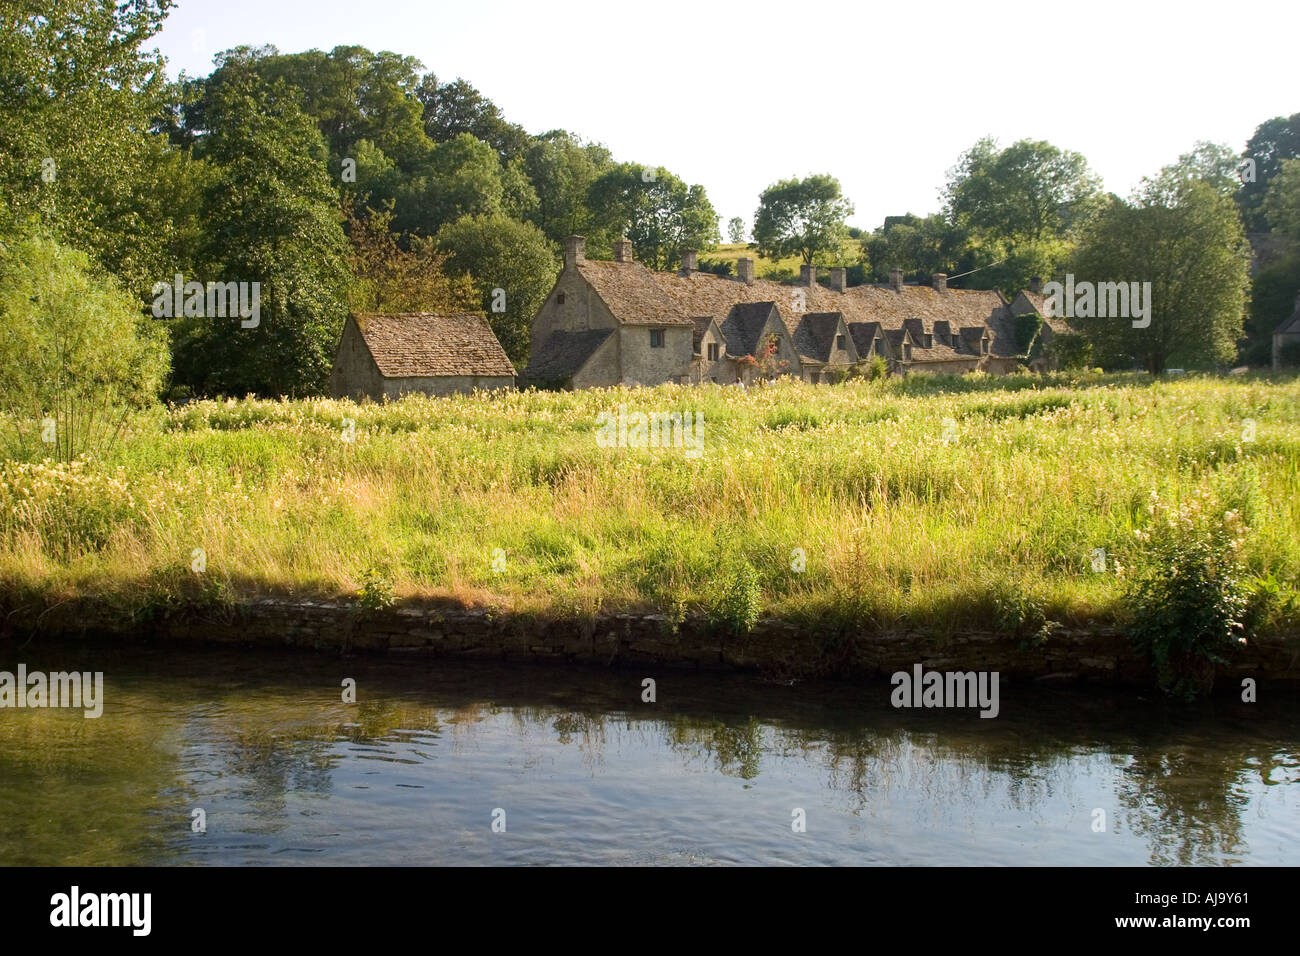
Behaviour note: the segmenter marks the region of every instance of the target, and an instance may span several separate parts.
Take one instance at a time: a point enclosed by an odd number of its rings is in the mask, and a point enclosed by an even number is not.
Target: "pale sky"
[[[703,184],[723,222],[737,214],[750,224],[762,189],[779,179],[826,171],[839,179],[857,211],[849,222],[870,230],[890,214],[938,212],[938,192],[960,153],[986,134],[1006,145],[1026,136],[1082,152],[1110,190],[1123,194],[1201,139],[1224,142],[1239,152],[1260,121],[1300,111],[1300,87],[1289,45],[1300,32],[1300,3],[1043,2],[798,3],[511,2],[504,0],[181,0],[156,40],[173,74],[207,75],[214,53],[241,44],[274,44],[284,53],[352,44],[414,56],[442,80],[464,77],[530,133],[561,127],[608,145],[617,159],[665,167],[689,182]]]

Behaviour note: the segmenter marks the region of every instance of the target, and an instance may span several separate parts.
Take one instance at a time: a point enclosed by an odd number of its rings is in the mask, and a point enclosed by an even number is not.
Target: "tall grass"
[[[0,462],[0,582],[7,591],[52,601],[92,593],[138,604],[186,594],[354,596],[368,588],[543,612],[656,608],[675,613],[725,606],[740,569],[752,568],[763,612],[804,620],[904,624],[945,632],[996,621],[1010,594],[1059,623],[1115,621],[1152,499],[1176,502],[1198,494],[1239,509],[1247,525],[1241,556],[1249,572],[1294,590],[1300,576],[1300,381],[1294,378],[1152,380],[1134,376],[974,377],[815,385],[787,382],[748,391],[718,386],[485,394],[362,406],[346,401],[205,401],[141,418],[111,459],[65,467],[47,463]],[[702,412],[705,454],[694,461],[678,449],[599,447],[596,416],[622,405],[633,411]],[[196,547],[207,555],[202,576],[189,569]],[[1106,571],[1091,570],[1094,549],[1106,549]]]

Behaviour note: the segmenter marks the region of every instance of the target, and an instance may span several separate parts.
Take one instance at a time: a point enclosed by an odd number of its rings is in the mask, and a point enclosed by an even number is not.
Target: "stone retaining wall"
[[[124,622],[106,609],[91,607],[64,608],[29,621],[16,609],[8,617],[10,632],[108,636],[130,642],[211,644],[306,648],[336,652],[366,652],[493,657],[508,660],[553,660],[619,665],[646,664],[757,671],[775,677],[840,676],[893,673],[919,663],[931,670],[995,670],[1007,678],[1149,683],[1153,675],[1122,634],[1111,631],[1057,631],[1043,644],[1022,642],[992,633],[975,632],[943,638],[910,631],[816,633],[783,621],[764,620],[745,636],[722,632],[703,621],[687,619],[675,629],[663,615],[614,614],[586,621],[546,621],[482,608],[408,603],[384,610],[367,610],[345,602],[263,599],[225,608],[179,608],[146,621]],[[1240,649],[1229,666],[1219,669],[1223,679],[1250,676],[1260,680],[1300,680],[1300,635],[1256,641]]]

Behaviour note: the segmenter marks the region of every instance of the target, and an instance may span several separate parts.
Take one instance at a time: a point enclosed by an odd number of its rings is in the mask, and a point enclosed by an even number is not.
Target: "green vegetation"
[[[1128,621],[1133,575],[1192,566],[1145,539],[1163,509],[1197,501],[1205,514],[1234,513],[1240,524],[1230,591],[1192,590],[1169,597],[1236,605],[1239,583],[1265,602],[1251,612],[1263,629],[1295,628],[1300,547],[1300,379],[1079,376],[854,381],[830,388],[787,382],[746,392],[718,387],[479,395],[360,406],[344,401],[199,401],[135,423],[131,440],[95,464],[5,463],[0,488],[0,578],[6,591],[54,600],[99,593],[127,605],[147,605],[158,593],[347,596],[437,596],[530,612],[563,613],[566,608],[686,610],[743,631],[758,613],[818,622],[818,629],[920,627],[938,635],[994,626],[1026,639],[1050,639],[1054,627]],[[696,411],[703,414],[704,455],[692,460],[679,449],[603,448],[596,444],[597,415],[623,403],[635,409]],[[1221,544],[1212,537],[1182,543],[1195,561]],[[203,576],[188,570],[196,547],[207,553]],[[1097,548],[1109,555],[1104,573],[1090,569]],[[200,591],[200,576],[220,581],[218,592]],[[345,441],[345,419],[355,419],[355,439]],[[798,547],[807,555],[804,571],[793,569]]]

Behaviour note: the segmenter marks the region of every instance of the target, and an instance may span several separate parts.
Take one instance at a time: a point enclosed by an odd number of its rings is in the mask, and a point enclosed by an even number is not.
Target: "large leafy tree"
[[[926,277],[936,272],[953,273],[965,252],[965,235],[939,214],[922,217],[909,214],[902,216],[887,217],[885,223],[862,242],[872,277],[877,281],[885,281],[893,269],[900,269],[907,275]]]
[[[842,194],[841,185],[833,176],[817,174],[803,179],[794,178],[778,182],[762,191],[752,232],[760,255],[769,258],[782,258],[797,254],[806,263],[812,263],[819,254],[838,254],[843,240],[847,237],[846,218],[853,214],[854,207]]]
[[[1280,163],[1277,172],[1273,177],[1263,203],[1263,208],[1274,231],[1296,242],[1300,242],[1300,159],[1286,159]]]
[[[467,82],[459,78],[449,83],[439,83],[436,76],[430,72],[421,79],[415,94],[423,106],[423,120],[427,136],[435,142],[447,142],[463,134],[468,134],[492,146],[504,163],[520,157],[529,145],[530,138],[523,128],[506,120],[499,108]]]
[[[943,193],[949,220],[976,233],[1002,239],[1039,240],[1067,235],[1085,220],[1099,193],[1099,182],[1080,153],[1062,150],[1045,141],[1021,140],[1002,150],[992,138],[982,139],[961,157]]]
[[[638,259],[653,269],[665,269],[678,265],[684,251],[709,251],[719,242],[718,217],[702,186],[687,184],[669,171],[630,163],[623,163],[610,168],[592,183],[587,197],[595,234],[588,237],[593,248],[602,253],[621,232],[631,240]]]
[[[228,75],[208,104],[210,130],[204,140],[204,154],[213,168],[212,180],[205,190],[203,215],[207,228],[200,253],[201,281],[260,283],[260,322],[246,329],[238,318],[189,318],[179,323],[175,361],[177,380],[205,393],[288,395],[314,394],[324,387],[345,308],[348,277],[347,247],[337,203],[338,193],[326,166],[327,147],[312,119],[302,112],[297,95],[280,81],[269,86],[251,69]]]
[[[462,133],[435,146],[428,162],[401,185],[397,200],[395,224],[404,231],[431,236],[442,226],[465,216],[509,214],[520,215],[536,207],[537,197],[517,161],[503,166],[492,147],[468,133]]]
[[[1300,158],[1300,112],[1287,117],[1275,117],[1260,124],[1248,142],[1242,157],[1243,165],[1249,160],[1253,165],[1253,176],[1247,173],[1248,165],[1243,171],[1243,181],[1239,199],[1247,228],[1253,232],[1266,232],[1272,227],[1263,202],[1273,179],[1280,171],[1284,160]]]
[[[550,239],[557,242],[571,234],[587,234],[593,231],[592,214],[587,204],[589,190],[599,176],[613,165],[609,150],[599,144],[585,142],[563,130],[553,130],[534,138],[524,154],[524,168],[538,198],[536,210],[530,218]]]
[[[103,0],[49,0],[39,3],[11,2],[0,4],[0,211],[0,216],[22,221],[39,215],[58,238],[89,253],[141,295],[186,254],[184,214],[194,191],[193,166],[167,153],[167,136],[156,131],[155,120],[163,114],[169,91],[160,56],[143,48],[160,28],[172,0],[142,0],[127,4]],[[158,202],[160,196],[178,201],[179,209]]]
[[[532,321],[554,283],[559,265],[554,246],[536,226],[498,215],[462,218],[441,228],[437,238],[439,248],[447,257],[446,269],[450,273],[471,276],[482,310],[486,312],[492,329],[517,369],[527,365]]]
[[[1173,362],[1196,367],[1232,361],[1242,330],[1248,284],[1248,249],[1235,202],[1205,180],[1189,176],[1177,165],[1147,180],[1128,202],[1115,198],[1087,225],[1071,264],[1077,282],[1151,282],[1150,326],[1136,329],[1129,318],[1075,318],[1070,321],[1090,340],[1103,363],[1122,364],[1135,359],[1152,374],[1160,374]]]

